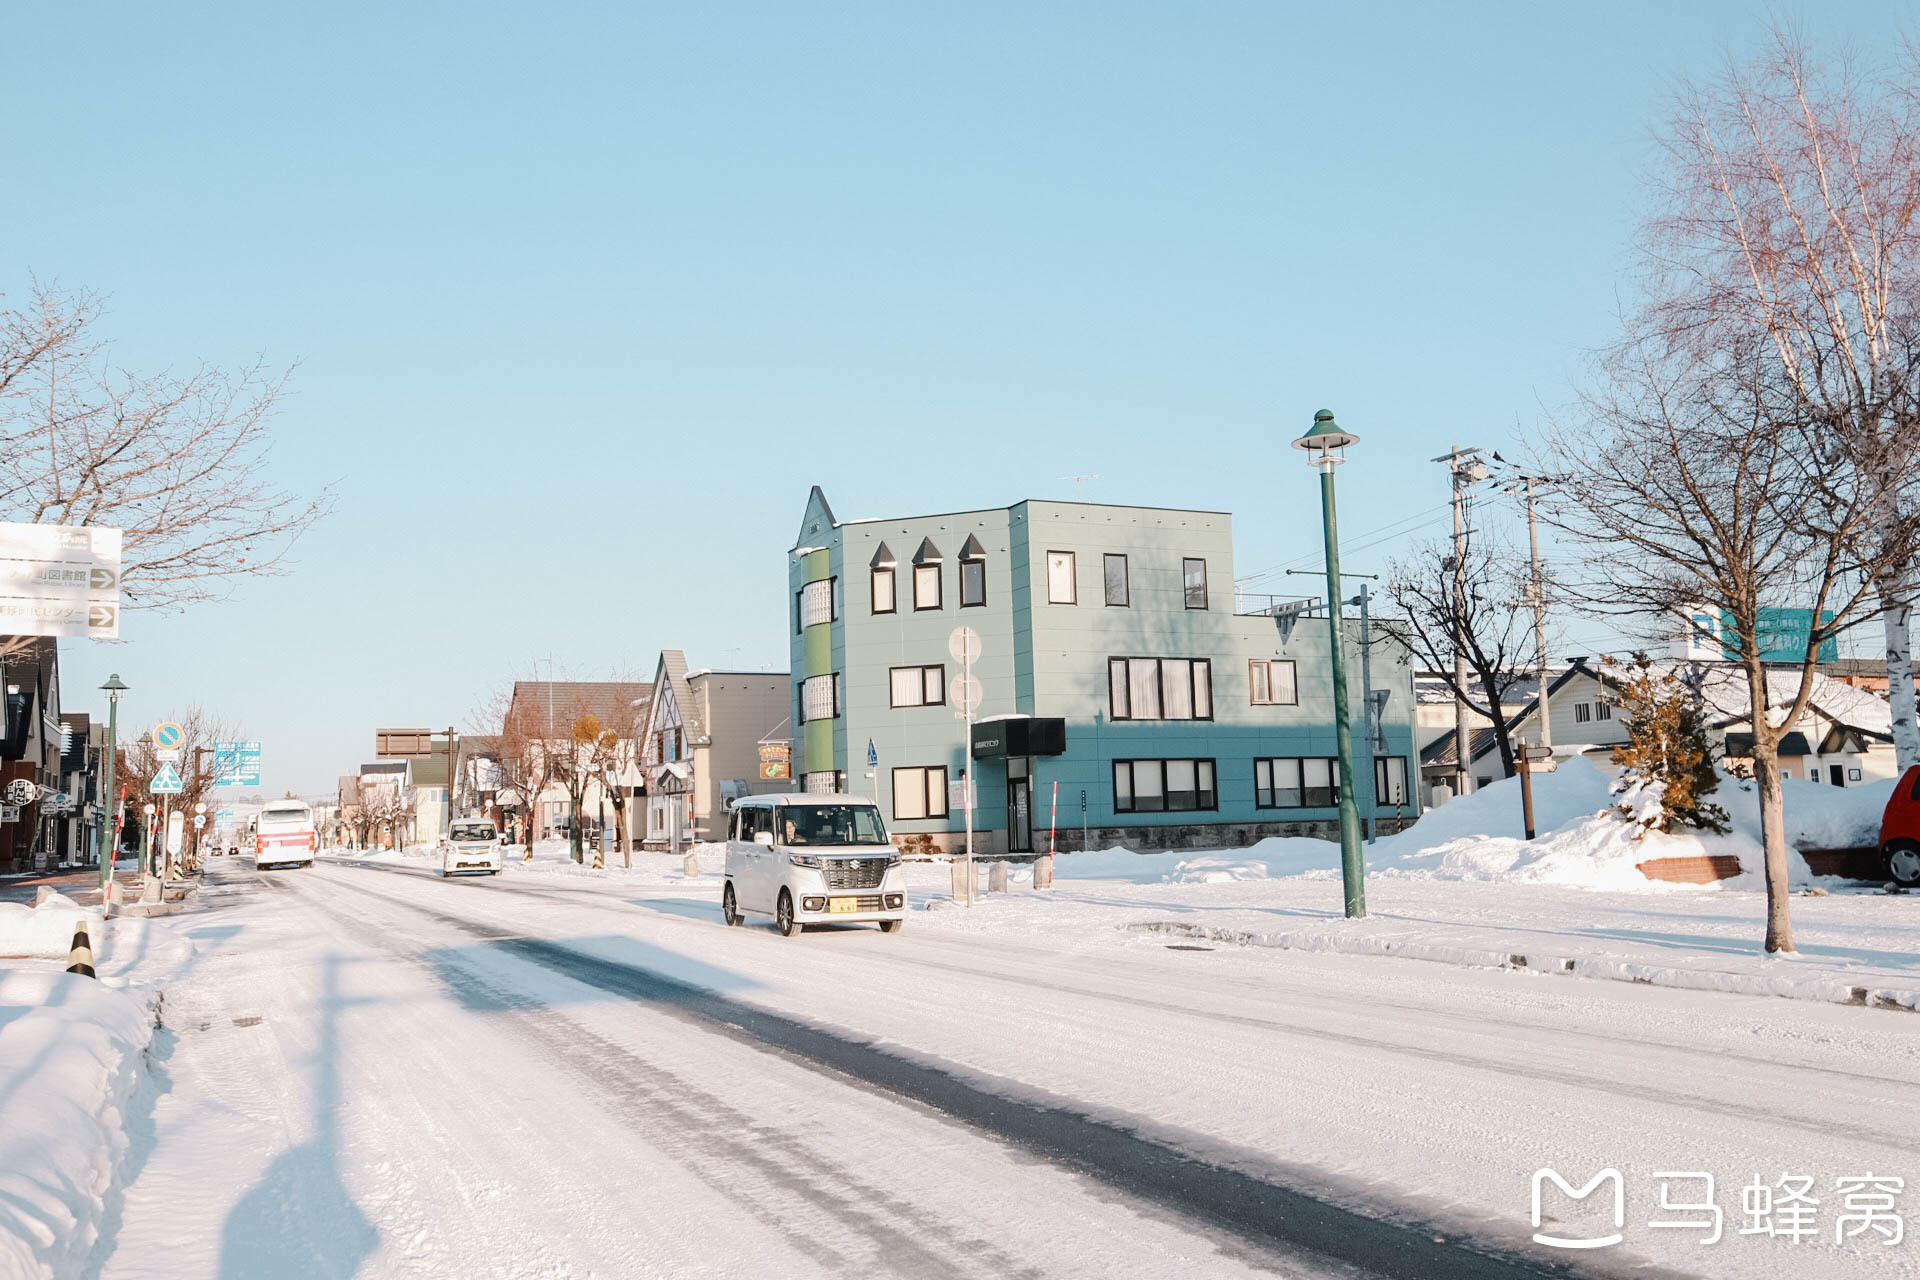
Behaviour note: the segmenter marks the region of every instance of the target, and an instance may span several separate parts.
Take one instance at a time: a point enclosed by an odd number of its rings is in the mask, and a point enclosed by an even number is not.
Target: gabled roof
[[[516,681],[513,688],[511,713],[520,707],[537,734],[545,729],[550,707],[553,738],[558,739],[567,736],[574,718],[590,712],[605,725],[624,735],[635,722],[634,702],[650,697],[652,687],[649,683],[626,681]]]
[[[687,663],[684,651],[662,650],[658,661],[654,689],[664,688],[678,712],[681,726],[690,742],[703,740],[707,737],[702,711],[687,682]],[[656,711],[665,705],[664,699],[655,698],[649,707],[644,734],[650,737],[658,728]]]
[[[897,563],[896,558],[886,543],[882,540],[869,564],[871,569],[893,568]]]
[[[984,548],[975,535],[969,534],[960,551],[959,558],[963,560],[972,559],[983,559],[985,555]]]
[[[933,563],[939,563],[943,560],[942,553],[929,537],[925,537],[913,557],[913,564],[918,565]]]

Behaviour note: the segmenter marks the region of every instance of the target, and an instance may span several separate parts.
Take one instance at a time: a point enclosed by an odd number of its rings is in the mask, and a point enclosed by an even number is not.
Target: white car
[[[439,873],[444,877],[462,873],[499,874],[503,863],[502,849],[495,826],[490,820],[457,819],[452,823],[449,835],[441,844],[442,865]]]
[[[901,929],[906,916],[906,889],[899,859],[873,802],[848,795],[779,795],[742,798],[730,813],[721,910],[728,925],[739,925],[746,914],[770,916],[782,935],[790,935],[810,924],[876,922],[884,933]]]

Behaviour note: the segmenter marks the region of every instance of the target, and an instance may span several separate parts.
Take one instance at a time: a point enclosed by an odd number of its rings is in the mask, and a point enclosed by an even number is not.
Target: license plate
[[[850,897],[835,897],[829,899],[829,913],[856,913],[859,908],[858,899]]]

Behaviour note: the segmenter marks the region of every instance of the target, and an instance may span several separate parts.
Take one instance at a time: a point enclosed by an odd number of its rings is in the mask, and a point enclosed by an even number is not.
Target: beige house
[[[579,815],[583,832],[592,833],[602,821],[612,825],[624,806],[627,841],[639,833],[645,777],[639,765],[638,732],[646,717],[653,686],[635,681],[515,681],[506,721],[523,727],[555,761],[552,778],[538,796],[526,798],[499,783],[497,766],[488,763],[500,749],[497,735],[468,762],[473,778],[462,782],[477,797],[486,797],[490,815],[520,831],[519,822],[532,821],[536,838],[566,838],[572,819],[572,797],[563,775],[571,766],[584,769]],[[573,725],[587,715],[615,735],[616,745],[611,757],[593,761],[572,740]]]
[[[788,673],[688,671],[682,651],[661,652],[653,686],[654,694],[640,738],[640,763],[648,788],[643,846],[657,850],[718,839],[731,801],[746,795],[790,792],[793,788],[783,749],[790,747],[792,684]]]

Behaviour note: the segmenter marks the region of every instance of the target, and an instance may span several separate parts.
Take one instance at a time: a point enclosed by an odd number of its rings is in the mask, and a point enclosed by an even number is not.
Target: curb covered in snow
[[[1862,987],[1820,978],[1786,978],[1651,965],[1619,960],[1510,953],[1432,943],[1411,939],[1363,936],[1341,937],[1318,932],[1259,933],[1172,921],[1144,921],[1122,925],[1126,931],[1176,935],[1243,946],[1418,959],[1471,967],[1514,969],[1681,988],[1797,999],[1913,1012],[1920,1011],[1920,991]]]

